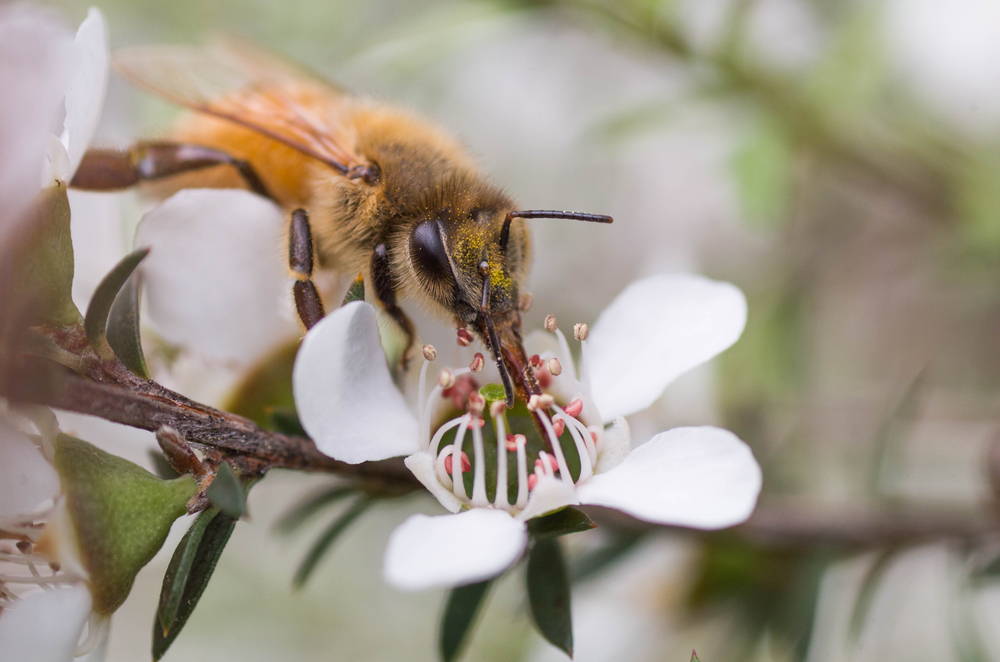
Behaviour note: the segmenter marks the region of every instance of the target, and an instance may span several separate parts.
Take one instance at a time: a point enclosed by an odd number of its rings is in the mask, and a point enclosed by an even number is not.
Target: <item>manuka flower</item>
[[[503,571],[523,553],[528,537],[525,521],[573,504],[607,506],[649,522],[712,529],[734,525],[751,514],[761,483],[760,470],[748,447],[732,433],[715,427],[684,427],[662,432],[632,451],[625,416],[651,405],[673,379],[728,347],[740,336],[745,320],[745,299],[736,287],[689,275],[664,275],[632,283],[610,306],[591,329],[577,324],[573,334],[582,344],[582,365],[579,380],[566,339],[549,318],[545,327],[556,335],[549,351],[532,356],[532,368],[543,392],[507,411],[501,390],[491,385],[479,388],[477,374],[483,363],[478,355],[468,368],[441,371],[437,384],[426,393],[428,367],[436,352],[427,346],[414,411],[390,378],[379,340],[374,309],[358,301],[336,310],[308,333],[297,356],[293,382],[301,422],[321,450],[334,458],[353,463],[406,455],[406,465],[452,515],[411,517],[392,534],[385,561],[386,579],[403,589],[459,585],[486,579]]]

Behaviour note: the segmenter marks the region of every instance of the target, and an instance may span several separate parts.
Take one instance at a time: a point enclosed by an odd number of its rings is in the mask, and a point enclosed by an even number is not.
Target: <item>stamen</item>
[[[584,404],[581,398],[575,398],[567,404],[564,410],[567,415],[574,418],[578,418],[582,412]]]
[[[560,362],[558,358],[552,357],[547,362],[547,367],[549,372],[554,376],[559,376],[562,371],[562,367]]]
[[[453,373],[447,369],[443,369],[439,374],[438,383],[440,387],[444,389],[449,388],[453,386],[455,382],[455,377]]]
[[[490,414],[492,418],[496,419],[501,417],[507,409],[506,401],[498,400],[491,403],[490,408]]]
[[[480,414],[484,411],[485,405],[485,400],[479,391],[472,391],[469,395],[467,401],[467,408],[470,413]]]
[[[527,473],[526,440],[523,434],[514,435],[517,455],[517,483],[518,487],[517,496],[515,504],[515,508],[522,509],[526,506],[528,498],[528,493],[531,487]]]
[[[464,473],[470,470],[472,466],[467,454],[463,451],[461,454],[460,473]],[[454,476],[453,455],[449,454],[445,456],[444,463],[444,468],[447,474]]]
[[[450,455],[453,463],[457,463],[461,461],[461,457],[465,455],[462,451],[465,434],[468,428],[468,424],[470,417],[467,413],[461,419],[454,444]],[[453,492],[460,500],[465,501],[467,497],[464,485],[464,481],[460,478],[452,481],[453,485]]]
[[[537,485],[539,478],[538,474],[532,473],[527,479],[527,491],[534,491]]]
[[[483,369],[485,363],[485,359],[483,354],[479,352],[476,352],[468,368],[474,373],[479,372]]]
[[[505,444],[506,450],[510,452],[515,452],[526,444],[526,437],[522,434],[510,434],[506,436]]]
[[[582,341],[586,340],[589,334],[589,328],[588,324],[584,323],[576,323],[573,328],[574,336],[577,341]]]
[[[552,407],[554,403],[554,397],[550,394],[545,393],[540,396],[538,402],[539,406],[545,409]]]
[[[534,368],[540,368],[543,364],[542,360],[539,354],[533,354],[529,359],[529,364]]]
[[[425,344],[422,348],[422,353],[424,357],[427,361],[434,361],[437,357],[437,350],[433,345],[429,344]]]
[[[541,396],[537,394],[532,394],[529,398],[527,405],[528,410],[533,412],[539,409],[541,400]]]
[[[556,316],[552,314],[547,314],[544,319],[543,325],[545,329],[550,332],[554,332],[558,329]]]
[[[548,416],[543,412],[539,411],[538,418],[544,427],[549,440],[552,451],[555,456],[562,479],[565,483],[572,485],[573,481],[565,458],[560,443],[555,435],[554,430]],[[541,451],[539,455],[548,455],[545,451]]]
[[[494,501],[494,505],[505,510],[509,507],[507,479],[507,450],[509,446],[506,435],[506,422],[501,410],[500,414],[493,414],[494,430],[497,441],[497,460],[496,489]],[[499,400],[491,405],[491,414],[496,404],[506,404]]]
[[[437,448],[440,442],[446,433],[460,424],[464,417],[457,417],[443,425],[437,430],[428,446],[428,450],[434,453],[438,452]]]
[[[464,327],[459,327],[457,330],[457,342],[459,346],[465,347],[471,344],[473,340],[472,334]]]
[[[486,491],[485,480],[485,457],[482,432],[481,426],[473,428],[473,448],[475,460],[473,483],[472,506],[485,506],[489,503]]]
[[[596,451],[587,442],[589,435],[586,430],[578,420],[568,416],[566,411],[554,405],[557,414],[553,417],[555,424],[562,423],[568,426],[580,463],[580,474],[577,479],[577,484],[593,475],[593,464],[596,459]]]
[[[555,434],[557,438],[561,438],[565,430],[565,420],[561,418],[553,418],[553,427]]]

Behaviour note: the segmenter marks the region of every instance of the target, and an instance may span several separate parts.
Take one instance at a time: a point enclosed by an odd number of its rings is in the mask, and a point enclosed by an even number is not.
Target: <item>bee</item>
[[[415,341],[415,327],[400,306],[400,300],[419,300],[457,325],[459,342],[470,342],[474,333],[494,356],[509,404],[539,392],[521,340],[521,286],[527,276],[532,251],[527,219],[554,218],[610,223],[610,216],[551,210],[522,210],[481,172],[463,147],[444,131],[405,111],[360,97],[277,56],[243,42],[229,41],[206,47],[151,46],[126,49],[115,54],[115,67],[135,84],[189,110],[164,140],[140,141],[127,150],[89,150],[70,185],[88,190],[114,190],[154,181],[161,194],[185,187],[243,187],[271,199],[288,212],[289,267],[295,278],[293,296],[300,319],[308,330],[326,314],[313,278],[316,269],[361,276],[379,304],[407,335],[408,354]]]

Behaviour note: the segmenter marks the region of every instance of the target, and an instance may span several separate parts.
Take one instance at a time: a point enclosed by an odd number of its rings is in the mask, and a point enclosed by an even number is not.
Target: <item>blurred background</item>
[[[539,222],[529,328],[550,311],[563,320],[591,320],[631,280],[650,273],[693,270],[738,284],[749,297],[749,318],[744,338],[713,363],[679,380],[633,427],[638,440],[672,425],[717,423],[751,444],[766,476],[759,525],[723,534],[654,533],[609,527],[570,546],[578,581],[573,604],[578,660],[683,660],[696,648],[701,660],[1000,660],[1000,593],[991,579],[1000,571],[1000,538],[983,533],[979,517],[995,508],[1000,474],[991,472],[990,451],[1000,438],[1000,6],[993,0],[843,0],[631,0],[600,2],[292,1],[101,0],[113,45],[200,41],[219,31],[240,34],[300,61],[358,92],[421,112],[459,136],[514,198],[529,208],[570,208],[615,215],[612,229]],[[383,586],[380,564],[387,533],[409,512],[428,510],[420,498],[374,509],[340,542],[305,589],[293,593],[290,576],[324,522],[289,538],[272,534],[275,518],[325,478],[275,472],[250,495],[251,522],[239,527],[210,588],[166,660],[433,660],[443,593],[402,594]],[[81,301],[126,250],[140,210],[135,200],[76,194],[74,224]],[[560,660],[532,630],[516,571],[493,593],[465,660]],[[160,583],[171,547],[168,542],[114,620],[109,660],[144,658]],[[114,80],[97,144],[121,146],[166,127],[175,110]],[[78,417],[64,417],[64,427],[147,465],[153,436]],[[72,24],[84,17],[86,2],[50,2]]]

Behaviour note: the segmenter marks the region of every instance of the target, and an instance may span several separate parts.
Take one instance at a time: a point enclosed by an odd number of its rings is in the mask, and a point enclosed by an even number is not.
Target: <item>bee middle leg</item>
[[[138,142],[127,150],[93,149],[86,152],[70,185],[78,189],[104,191],[125,189],[144,181],[152,181],[216,166],[227,165],[234,167],[248,188],[259,195],[273,199],[272,195],[253,167],[245,160],[238,159],[220,150],[200,145],[162,141],[152,142]]]
[[[300,208],[292,211],[289,232],[289,267],[296,279],[293,285],[293,295],[298,315],[307,330],[316,325],[325,315],[324,307],[316,286],[312,279],[314,263],[314,249],[309,219],[305,210]]]
[[[371,266],[372,281],[374,292],[386,313],[398,324],[405,334],[407,343],[401,359],[402,366],[404,370],[408,367],[409,359],[415,340],[415,330],[412,322],[402,309],[398,306],[390,264],[388,250],[384,242],[376,246],[372,255]]]

